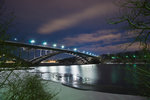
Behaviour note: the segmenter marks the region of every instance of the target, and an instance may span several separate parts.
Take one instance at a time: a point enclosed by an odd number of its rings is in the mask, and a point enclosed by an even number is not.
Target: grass
[[[52,91],[48,89],[47,85],[46,85],[47,83],[46,82],[42,82],[39,76],[35,75],[27,75],[23,76],[23,77],[18,74],[18,78],[16,78],[16,77],[8,81],[7,85],[5,86],[5,90],[2,94],[2,100],[49,100],[56,99],[55,96],[59,93],[52,93]]]

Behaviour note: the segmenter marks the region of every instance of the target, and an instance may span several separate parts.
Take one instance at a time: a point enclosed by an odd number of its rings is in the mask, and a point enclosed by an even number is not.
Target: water
[[[129,65],[119,64],[115,64],[99,65],[91,64],[89,65],[80,65],[56,66],[41,66],[35,67],[35,69],[30,72],[34,73],[38,73],[44,80],[48,80],[61,83],[64,85],[74,88],[86,90],[91,90],[103,92],[117,93],[122,94],[138,94],[137,90],[136,89],[136,82],[138,81],[132,74],[128,69],[129,67],[133,69],[134,70],[136,70],[136,65]]]
[[[54,66],[41,66],[33,67],[30,69],[14,70],[10,77],[9,76],[10,81],[14,81],[14,78],[21,78],[27,75],[28,76],[33,75],[31,74],[29,75],[28,71],[39,75],[45,80],[47,80],[46,83],[46,89],[49,89],[53,91],[53,93],[60,91],[56,98],[58,98],[58,100],[92,100],[90,99],[96,100],[100,100],[98,99],[104,100],[108,100],[112,99],[117,100],[146,100],[146,98],[130,95],[119,95],[122,94],[132,94],[137,95],[138,93],[135,87],[136,85],[135,83],[139,81],[133,77],[131,73],[132,73],[136,74],[133,72],[136,71],[138,65],[129,65],[117,64],[113,64],[101,65],[103,64],[97,65],[92,64],[90,65],[82,65]],[[7,76],[10,71],[6,70],[5,74],[2,75],[7,77]],[[0,91],[2,94],[2,92],[6,90],[5,87],[4,89]],[[132,72],[127,69],[132,69],[133,71]],[[6,78],[0,78],[0,81],[4,79]],[[106,93],[101,93],[103,92],[108,92]],[[55,82],[59,82],[60,83],[55,83]],[[111,94],[111,93],[115,93],[116,94]],[[82,89],[80,90],[76,90],[78,89]],[[63,85],[59,84],[62,83]],[[1,96],[1,94],[0,93],[0,98]],[[46,81],[41,81],[44,82]],[[77,89],[73,89],[74,88],[75,88]],[[84,91],[87,90],[89,91]]]

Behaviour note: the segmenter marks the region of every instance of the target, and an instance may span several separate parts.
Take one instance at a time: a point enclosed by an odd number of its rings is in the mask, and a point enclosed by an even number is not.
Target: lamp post
[[[15,38],[13,39],[16,41],[19,39]]]
[[[60,47],[63,49],[66,47],[63,45]]]
[[[45,46],[47,45],[47,42],[45,42],[41,43]]]
[[[45,46],[47,45],[47,42],[43,42],[42,45]],[[47,55],[47,50],[45,50],[45,54]]]
[[[74,48],[73,51],[77,51],[77,48]]]
[[[33,45],[35,42],[36,41],[32,39],[31,41],[30,39],[30,43]],[[36,52],[34,48],[34,59],[35,57],[35,52]]]
[[[53,47],[56,48],[57,46],[57,44],[53,44]]]
[[[32,46],[35,42],[35,40],[30,40],[30,44],[31,42]]]

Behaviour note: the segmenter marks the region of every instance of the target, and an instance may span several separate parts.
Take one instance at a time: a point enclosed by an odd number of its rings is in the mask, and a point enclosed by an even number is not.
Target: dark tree
[[[150,41],[150,0],[118,0],[117,3],[117,4],[120,8],[120,16],[113,19],[112,20],[110,23],[113,24],[123,23],[123,22],[127,24],[129,29],[135,30],[135,33],[137,36],[135,40],[136,41],[140,41],[142,45],[145,48],[143,49],[148,49],[148,44]]]
[[[9,28],[9,27],[14,19],[15,17],[13,13],[14,12],[8,12],[5,5],[5,0],[0,0],[0,41],[9,39],[9,36],[7,32]]]
[[[150,42],[150,0],[119,0],[116,4],[120,6],[120,16],[113,19],[112,18],[111,24],[115,24],[124,23],[125,26],[125,22],[130,30],[135,30],[136,37],[134,42],[140,41],[140,42],[143,47],[143,52],[146,58],[149,64],[150,60],[150,57],[149,46],[148,46]],[[135,79],[139,80],[136,83],[138,91],[142,94],[140,95],[142,95],[150,97],[150,67],[145,64],[143,64],[142,67],[140,66],[135,67],[134,69],[130,68],[129,69],[133,75]],[[145,58],[141,58],[141,59],[145,59]]]

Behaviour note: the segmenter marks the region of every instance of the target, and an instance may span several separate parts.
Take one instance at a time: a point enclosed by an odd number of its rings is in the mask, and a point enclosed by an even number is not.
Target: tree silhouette
[[[150,34],[150,0],[119,0],[117,3],[118,6],[120,6],[120,16],[115,18],[111,19],[110,23],[113,24],[126,23],[129,29],[134,30],[135,30],[136,37],[134,42],[132,43],[139,41],[143,47],[143,52],[145,56],[142,57],[146,57],[147,61],[147,63],[150,63],[150,54],[149,50]],[[150,67],[145,64],[143,64],[141,68],[141,66],[136,66],[134,70],[132,70],[132,68],[127,69],[130,70],[134,77],[134,78],[138,80],[137,84],[137,88],[141,94],[142,95],[150,97],[150,81],[149,83],[150,75]],[[140,57],[142,58],[140,59],[146,59],[144,58]]]
[[[118,2],[117,0],[117,5],[120,6],[120,12],[121,12],[119,17],[113,18],[110,22],[111,24],[115,24],[122,23],[124,22],[128,24],[129,29],[135,30],[135,33],[137,36],[135,40],[136,41],[140,41],[144,49],[148,49],[148,44],[150,41],[150,0],[119,0]]]

